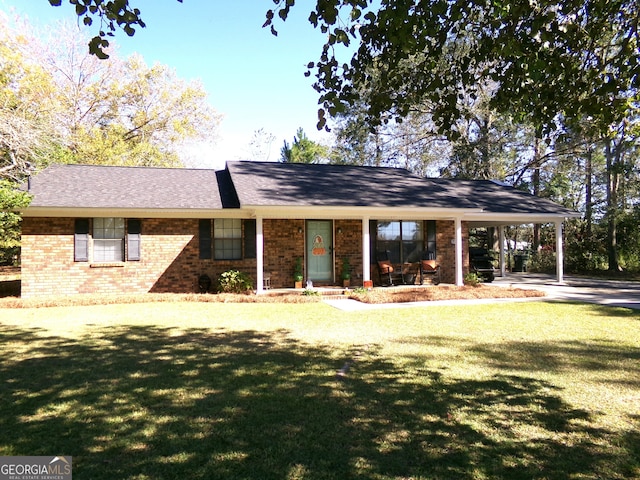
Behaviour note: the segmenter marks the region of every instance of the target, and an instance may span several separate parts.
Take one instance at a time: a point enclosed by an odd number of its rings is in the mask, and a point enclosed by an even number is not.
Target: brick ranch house
[[[531,223],[554,223],[556,227],[557,276],[562,281],[562,222],[575,213],[552,202],[494,182],[420,178],[403,169],[365,167],[234,161],[221,170],[55,165],[46,169],[28,181],[28,189],[33,197],[30,206],[22,212],[22,293],[24,297],[89,293],[198,292],[198,277],[204,273],[213,279],[232,267],[250,275],[259,294],[268,280],[272,288],[292,288],[296,258],[302,259],[305,280],[311,280],[315,286],[339,284],[344,258],[349,260],[352,286],[379,282],[376,259],[384,251],[395,264],[410,264],[428,256],[441,264],[443,282],[461,285],[468,268],[468,229],[476,225],[507,225]]]

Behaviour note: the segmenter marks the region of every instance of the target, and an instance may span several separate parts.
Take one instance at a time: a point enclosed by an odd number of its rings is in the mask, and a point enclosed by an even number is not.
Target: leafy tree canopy
[[[463,115],[458,102],[461,96],[472,95],[489,83],[496,83],[496,88],[490,107],[512,114],[516,121],[529,120],[541,131],[553,131],[559,118],[566,120],[588,117],[603,131],[623,118],[640,84],[640,63],[638,21],[638,0],[548,0],[519,2],[496,0],[318,0],[309,17],[310,23],[328,37],[318,60],[308,64],[308,76],[315,70],[315,88],[320,93],[319,128],[326,127],[327,116],[335,116],[357,104],[361,90],[372,91],[367,112],[367,122],[374,127],[392,118],[405,118],[414,106],[427,102],[432,105],[434,121],[441,132],[447,132]],[[101,20],[100,34],[91,41],[90,50],[103,58],[108,36],[119,27],[132,36],[136,26],[144,27],[139,10],[130,6],[128,0],[69,0],[84,23],[90,25],[94,16]],[[275,7],[267,11],[265,26],[277,34],[273,19],[286,20],[296,0],[274,0]],[[352,41],[358,46],[350,61],[340,62],[338,47],[343,46],[348,56],[353,50]],[[63,0],[49,0],[52,5],[60,5]]]
[[[144,28],[145,24],[140,15],[140,10],[129,5],[129,0],[69,0],[69,3],[75,7],[75,12],[84,25],[89,26],[93,25],[93,20],[95,16],[100,22],[100,28],[99,35],[94,36],[89,43],[89,47],[90,53],[96,55],[98,58],[105,59],[110,57],[104,50],[111,45],[106,37],[112,37],[117,28],[121,28],[128,35],[133,37],[136,27]],[[48,0],[52,6],[60,6],[64,0]],[[182,0],[178,0],[181,4]]]
[[[496,89],[490,106],[500,111],[513,113],[518,121],[526,119],[533,122],[539,129],[552,130],[558,118],[577,119],[586,116],[595,119],[603,130],[623,117],[640,83],[640,56],[638,42],[638,0],[545,0],[537,2],[507,2],[500,0],[430,0],[424,1],[384,0],[378,9],[374,0],[319,0],[308,21],[329,35],[319,60],[308,65],[316,71],[316,85],[324,109],[319,112],[320,125],[324,125],[325,111],[332,116],[347,109],[356,102],[362,89],[372,91],[367,120],[374,125],[390,117],[405,117],[415,105],[427,102],[433,106],[434,119],[441,131],[447,131],[462,114],[458,100],[467,95],[472,95],[489,82],[495,82]],[[295,0],[278,0],[275,9],[267,13],[267,25],[273,26],[274,11],[285,21]],[[339,63],[336,46],[348,46],[355,40],[360,45],[349,63]]]

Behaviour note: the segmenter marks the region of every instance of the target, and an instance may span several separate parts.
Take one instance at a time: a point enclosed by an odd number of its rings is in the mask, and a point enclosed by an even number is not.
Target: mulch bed
[[[7,298],[0,298],[0,308],[27,308],[77,306],[90,305],[188,301],[193,302],[238,303],[311,303],[321,301],[323,297],[319,295],[304,295],[299,291],[270,293],[265,295],[245,294],[154,294],[132,295],[93,295],[89,294],[21,299],[17,294],[1,295]],[[490,286],[486,285],[455,287],[441,285],[436,287],[398,288],[377,288],[370,291],[351,290],[344,296],[366,303],[372,304],[461,299],[542,297],[546,293],[534,290]],[[0,282],[0,293],[3,285],[15,282]],[[19,290],[19,281],[16,286]]]
[[[396,290],[384,289],[377,289],[367,292],[354,291],[349,296],[361,302],[370,304],[393,303],[401,303],[421,301],[454,300],[474,299],[525,298],[543,297],[547,295],[543,291],[505,287],[499,287],[486,285],[468,286],[445,286],[441,285],[436,287],[420,288],[401,288]]]

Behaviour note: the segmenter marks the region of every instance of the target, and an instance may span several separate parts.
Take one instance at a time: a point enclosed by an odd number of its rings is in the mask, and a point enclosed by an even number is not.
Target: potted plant
[[[297,256],[296,261],[294,268],[294,276],[293,274],[295,288],[297,289],[301,289],[302,287],[303,277],[302,262],[302,258]]]
[[[343,282],[343,287],[346,287],[345,288],[350,286],[350,280],[351,276],[350,271],[350,264],[349,260],[346,256],[343,260],[341,277]]]

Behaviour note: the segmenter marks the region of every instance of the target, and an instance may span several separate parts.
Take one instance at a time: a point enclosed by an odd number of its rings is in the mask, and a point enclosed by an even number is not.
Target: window
[[[252,258],[256,258],[256,221],[252,219],[241,220],[241,219],[204,219],[199,221],[199,259],[234,260]]]
[[[125,258],[126,250],[126,261],[140,261],[142,246],[142,220],[136,219],[110,218],[96,218],[92,220],[85,218],[76,218],[74,225],[74,262],[90,262],[90,245],[93,244],[93,262],[99,263],[122,262]]]
[[[214,258],[217,260],[233,260],[242,258],[242,223],[241,219],[214,219]]]
[[[424,221],[376,221],[376,250],[378,257],[385,257],[393,263],[417,262],[422,258],[424,251]],[[432,244],[435,254],[435,238]]]
[[[98,263],[111,262],[120,262],[124,261],[125,222],[123,218],[93,218],[93,261]]]

